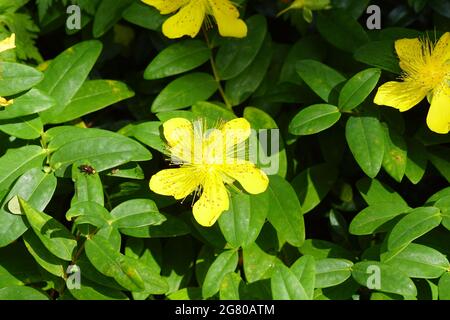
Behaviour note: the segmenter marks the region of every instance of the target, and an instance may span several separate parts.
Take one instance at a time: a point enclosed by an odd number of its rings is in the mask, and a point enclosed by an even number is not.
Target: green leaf
[[[344,258],[350,260],[354,259],[355,255],[351,252],[340,246],[334,243],[328,241],[316,239],[307,239],[304,243],[298,250],[304,255],[310,255],[316,259],[333,258]]]
[[[80,288],[68,288],[73,297],[79,300],[130,300],[123,292],[117,290],[113,290],[110,288],[105,287],[87,279],[82,277],[81,279]]]
[[[341,115],[338,108],[332,105],[324,104],[317,104],[305,108],[298,112],[292,120],[289,125],[289,133],[296,135],[309,135],[318,133],[331,127],[340,119]]]
[[[450,272],[446,272],[440,279],[439,282],[438,287],[439,285],[439,299],[442,300],[450,300]]]
[[[438,278],[446,272],[450,268],[450,264],[446,257],[441,253],[433,248],[418,244],[410,243],[406,248],[402,250],[392,258],[389,260],[383,262],[402,272],[409,277],[416,278],[431,279]]]
[[[111,222],[112,218],[109,212],[100,204],[96,202],[90,201],[85,201],[81,202],[78,202],[69,209],[66,214],[66,220],[70,221],[75,219],[75,225],[90,224],[99,228],[101,228],[107,225]]]
[[[394,48],[394,40],[383,40],[381,41],[373,41],[363,45],[356,50],[354,54],[354,58],[358,61],[390,72],[396,74],[401,74],[402,71],[399,66],[399,61]]]
[[[88,80],[82,84],[82,85],[75,95],[70,100],[67,105],[62,108],[60,113],[52,117],[48,122],[51,123],[61,123],[76,119],[90,113],[97,111],[121,101],[134,96],[134,92],[123,82],[110,80]]]
[[[355,159],[365,174],[372,178],[374,178],[378,173],[381,167],[383,159],[385,146],[384,145],[384,132],[379,120],[373,117],[364,116],[360,117],[353,117],[353,116],[348,119],[346,126],[346,140]]]
[[[388,202],[381,202],[376,204],[375,204],[368,207],[359,212],[353,219],[349,227],[349,232],[354,235],[369,235],[377,232],[379,228],[389,221],[400,215],[404,214],[408,209],[404,205],[400,205],[396,203]]]
[[[167,146],[165,142],[161,137],[161,122],[155,121],[148,121],[150,122],[145,122],[134,125],[135,124],[131,124],[120,130],[120,132],[128,136],[132,136],[141,142],[162,153],[167,153]]]
[[[150,30],[159,30],[162,24],[166,18],[160,14],[156,8],[152,7],[141,2],[134,2],[123,12],[122,16],[125,20],[129,22]]]
[[[23,240],[26,247],[28,251],[37,263],[44,269],[55,276],[63,278],[69,263],[57,257],[53,254],[44,246],[42,242],[32,230],[29,230],[23,234]]]
[[[325,258],[327,259],[323,259],[317,260],[315,265],[316,269],[316,273],[315,288],[325,288],[335,286],[342,283],[350,277],[353,264],[352,262],[344,259]]]
[[[240,299],[239,294],[239,287],[243,285],[243,283],[241,277],[236,273],[233,272],[226,274],[221,284],[220,289],[220,299],[223,300],[238,300]]]
[[[50,64],[44,75],[44,79],[36,87],[54,98],[57,104],[53,107],[42,112],[41,116],[44,122],[47,123],[63,112],[65,107],[80,89],[100,54],[102,47],[101,41],[84,41],[73,46],[66,50],[55,58]]]
[[[389,129],[387,126],[383,126],[385,134],[385,143],[384,141],[385,148],[383,160],[382,165],[388,174],[398,182],[401,182],[406,170],[407,162],[407,148],[406,143],[402,136],[398,134],[393,130]]]
[[[279,133],[278,126],[274,119],[268,114],[260,109],[253,107],[245,107],[243,116],[250,122],[251,126],[254,130],[258,130],[260,134],[266,134],[267,139],[274,139],[274,141],[278,141],[278,148],[270,147],[270,154],[268,143],[266,147],[260,145],[260,153],[257,160],[257,166],[263,170],[268,169],[266,170],[275,171],[277,167],[279,171],[275,173],[282,177],[286,177],[287,167],[287,156],[283,139]],[[267,172],[265,173],[272,174]]]
[[[267,23],[265,17],[261,15],[255,15],[246,20],[248,31],[247,36],[241,39],[233,39],[235,38],[226,39],[219,49],[216,58],[217,71],[221,80],[228,80],[237,76],[249,66],[256,57],[263,44],[267,31]]]
[[[16,119],[5,120],[0,122],[0,130],[4,132],[9,135],[22,139],[29,140],[33,140],[38,138],[42,135],[43,131],[43,125],[42,121],[38,115],[28,115],[30,116],[16,118]]]
[[[160,52],[152,61],[144,71],[144,78],[148,80],[158,79],[186,72],[196,68],[208,61],[211,55],[211,50],[203,41],[197,40],[182,40],[184,41],[177,42],[169,46]]]
[[[0,300],[50,300],[47,296],[41,292],[33,288],[25,286],[8,286],[10,287],[0,288]]]
[[[57,175],[63,175],[68,167],[75,162],[80,161],[88,161],[96,171],[99,172],[118,166],[131,161],[145,161],[151,159],[151,155],[149,151],[136,141],[113,132],[105,130],[90,128],[82,128],[63,126],[50,129],[45,133],[46,137],[50,142],[48,146],[50,150],[55,150],[50,160],[50,165],[57,170]]]
[[[192,105],[198,101],[206,100],[212,96],[217,89],[217,83],[212,76],[206,73],[192,73],[177,78],[168,84],[159,94],[155,99],[151,107],[151,111],[155,113],[165,111],[170,111],[184,108]],[[201,86],[197,85],[201,82]]]
[[[116,251],[106,239],[100,236],[95,236],[86,240],[86,254],[92,264],[102,273],[107,276],[114,278],[122,286],[132,291],[140,291],[151,292],[155,294],[161,294],[167,292],[167,285],[160,275],[154,274],[151,269],[146,266],[138,260],[123,255]]]
[[[442,217],[438,208],[430,207],[420,207],[411,211],[396,224],[389,235],[388,242],[388,247],[391,251],[402,247],[408,244],[435,228],[441,223]]]
[[[35,233],[49,251],[59,258],[68,261],[72,261],[72,255],[77,245],[75,238],[62,224],[52,217],[35,209],[27,202],[19,197],[20,205],[27,219]]]
[[[34,145],[30,145],[15,149],[8,149],[6,153],[0,158],[0,190],[8,189],[14,180],[25,172],[32,168],[41,166],[45,157],[45,151],[40,147]]]
[[[229,244],[234,248],[245,247],[254,242],[258,236],[265,222],[267,216],[269,205],[268,196],[266,192],[258,195],[250,195],[243,193],[233,193],[231,197],[230,209],[222,213],[219,219],[219,225],[223,235]]]
[[[261,244],[257,243],[252,243],[243,249],[243,253],[244,269],[246,280],[250,283],[256,282],[256,281],[269,278],[271,277],[273,270],[275,266],[280,260],[277,258],[275,250],[270,251],[266,248],[263,248]]]
[[[315,261],[314,256],[304,255],[295,262],[290,268],[292,272],[296,277],[304,289],[308,300],[313,300],[315,284],[315,275],[316,271],[315,266]]]
[[[20,207],[18,204],[18,197],[25,199],[34,207],[38,210],[44,210],[47,205],[50,201],[56,188],[57,181],[53,174],[47,174],[38,168],[33,168],[24,173],[16,182],[2,203],[0,211],[0,247],[5,246],[19,238],[28,228],[23,218],[20,214]],[[11,213],[11,203],[14,202],[17,211]]]
[[[43,111],[53,106],[55,102],[52,98],[48,96],[41,91],[36,89],[32,89],[27,92],[19,97],[14,99],[14,104],[5,108],[0,111],[0,120],[11,119],[25,116],[33,114],[39,112]]]
[[[122,18],[122,14],[131,4],[134,0],[102,0],[97,8],[96,13],[94,17],[93,30],[93,35],[96,39],[103,35],[111,28]]]
[[[0,96],[10,96],[29,89],[38,83],[43,79],[42,73],[32,67],[27,66],[23,64],[7,62],[0,62]]]
[[[220,286],[226,274],[230,272],[234,272],[237,266],[238,260],[238,252],[234,250],[228,250],[221,253],[212,264],[208,270],[203,285],[202,290],[202,294],[205,299],[211,297],[215,294],[220,290]]]
[[[365,201],[367,203],[370,205],[374,205],[381,204],[388,202],[404,208],[405,212],[409,209],[408,205],[399,194],[387,186],[375,179],[363,178],[356,183],[358,190]]]
[[[134,199],[122,203],[116,207],[111,212],[112,220],[111,225],[119,229],[124,228],[139,228],[147,226],[153,226],[162,224],[167,219],[162,215],[160,214],[156,205],[152,200],[146,199]]]
[[[302,171],[298,176],[294,178],[291,184],[296,192],[300,202],[303,214],[307,213],[316,207],[326,196],[337,179],[338,171],[335,166],[327,163],[319,164]]]
[[[290,269],[282,264],[278,264],[275,268],[271,280],[272,295],[274,300],[310,300],[304,288],[297,277]]]
[[[190,229],[186,223],[178,217],[166,214],[161,213],[166,219],[162,224],[153,226],[148,226],[137,228],[121,228],[120,232],[125,235],[140,238],[156,238],[175,237],[183,235],[190,233]]]
[[[439,199],[434,205],[435,207],[440,209],[442,218],[442,225],[449,230],[450,230],[450,195],[449,195]]]
[[[429,148],[428,151],[429,159],[433,165],[446,180],[450,183],[450,165],[449,167],[450,159],[450,149],[443,146],[436,146],[432,148]]]
[[[361,104],[368,96],[373,90],[376,86],[380,77],[381,73],[380,69],[373,68],[371,69],[367,69],[360,72],[355,75],[350,79],[346,83],[343,87],[340,92],[338,105],[340,110],[344,112],[350,111]]]
[[[344,51],[352,53],[357,49],[368,42],[369,38],[363,28],[350,14],[343,10],[331,10],[329,11],[321,11],[317,18],[317,27],[320,34],[329,42],[336,47]]]
[[[427,152],[424,146],[420,142],[416,140],[411,139],[407,141],[407,160],[406,164],[405,173],[406,177],[414,184],[416,184],[420,182],[424,176],[428,161]]]
[[[305,227],[301,207],[296,194],[291,185],[284,179],[278,176],[270,176],[270,182],[267,191],[269,198],[269,207],[268,220],[275,228],[280,236],[292,245],[297,247],[301,246],[305,238]]]
[[[270,36],[267,35],[260,50],[250,65],[237,76],[227,81],[225,87],[225,94],[229,101],[234,106],[239,105],[253,94],[260,85],[264,78],[268,70],[272,56],[272,42]]]
[[[103,206],[104,202],[103,186],[100,178],[97,172],[93,173],[87,173],[82,171],[85,166],[90,167],[90,163],[81,161],[82,162],[76,162],[72,167],[72,179],[75,184],[75,192],[74,196],[72,200],[72,205],[79,202],[90,201],[95,202]]]
[[[219,123],[225,121],[229,121],[236,118],[235,114],[231,111],[222,106],[212,103],[204,101],[200,101],[195,103],[192,107],[192,113],[194,117],[199,118],[206,118],[207,124],[212,127]]]
[[[386,264],[375,261],[365,261],[356,263],[353,267],[352,276],[360,285],[367,287],[369,286],[373,288],[378,284],[381,286],[376,290],[384,292],[397,294],[405,296],[417,296],[417,290],[412,280],[397,269]],[[379,277],[379,281],[374,281],[374,277]]]
[[[296,63],[295,67],[297,72],[303,80],[320,98],[326,102],[330,102],[333,98],[332,96],[333,92],[337,86],[347,80],[339,73],[337,71],[326,65],[314,60],[301,60]]]

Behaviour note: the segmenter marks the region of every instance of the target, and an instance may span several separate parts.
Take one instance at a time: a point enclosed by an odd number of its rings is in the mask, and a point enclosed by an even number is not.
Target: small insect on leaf
[[[91,175],[96,174],[96,171],[92,166],[88,165],[81,165],[77,168],[81,171],[79,172],[82,172],[86,174]]]

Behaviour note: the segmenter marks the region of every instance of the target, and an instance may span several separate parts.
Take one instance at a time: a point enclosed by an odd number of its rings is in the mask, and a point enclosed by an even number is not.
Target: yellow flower
[[[15,44],[15,34],[12,34],[11,36],[1,41],[0,42],[0,52],[6,51],[10,49],[12,49],[16,47]]]
[[[0,52],[7,51],[7,50],[15,48],[15,34],[12,34],[11,36],[1,41],[0,42]],[[0,97],[0,105],[1,107],[5,107],[11,105],[13,102],[13,100],[8,100],[2,97]]]
[[[268,185],[268,179],[265,173],[251,162],[247,161],[240,155],[245,149],[245,142],[249,137],[251,132],[250,125],[247,120],[240,118],[229,121],[217,128],[205,130],[203,123],[199,121],[191,122],[182,118],[173,118],[163,123],[163,131],[173,163],[180,164],[179,168],[165,169],[152,176],[149,184],[152,191],[162,195],[172,196],[177,200],[183,199],[192,193],[196,195],[202,193],[193,206],[193,216],[201,226],[212,226],[219,217],[221,213],[229,208],[229,196],[225,185],[230,185],[237,181],[249,194],[256,194],[264,192]]]
[[[239,18],[239,13],[237,9],[230,0],[140,0],[145,3],[154,7],[159,10],[161,14],[167,14],[179,11],[165,21],[162,28],[163,33],[169,38],[179,38],[186,35],[193,37],[197,35],[205,18],[208,19],[208,15],[212,15],[217,23],[220,35],[227,37],[234,37],[241,38],[247,36],[247,27],[244,21]]]
[[[379,88],[374,100],[375,104],[390,106],[398,109],[402,112],[410,109],[427,97],[431,105],[427,117],[427,125],[433,132],[444,134],[448,133],[450,129],[450,32],[446,32],[436,44],[427,39],[402,39],[395,42],[395,48],[400,61],[400,67],[404,71],[402,82],[388,82],[384,84]]]

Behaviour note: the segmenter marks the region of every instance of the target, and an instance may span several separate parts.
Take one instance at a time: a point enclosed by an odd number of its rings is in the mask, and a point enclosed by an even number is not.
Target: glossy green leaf
[[[384,139],[384,131],[377,118],[364,116],[362,117],[355,117],[351,116],[347,121],[345,134],[347,142],[354,157],[357,162],[366,175],[373,178],[377,175],[381,167],[383,160],[385,146]]]
[[[411,211],[396,224],[389,235],[388,242],[388,246],[389,250],[393,250],[399,248],[408,244],[436,227],[441,223],[442,219],[440,211],[438,208],[430,207],[420,207]]]
[[[295,66],[297,72],[300,76],[311,89],[321,98],[326,102],[330,102],[332,99],[332,94],[335,89],[339,84],[343,83],[346,79],[340,73],[328,66],[320,62],[313,60],[302,60],[297,62]]]
[[[68,261],[72,261],[72,255],[77,245],[75,238],[62,224],[52,217],[35,209],[27,202],[19,197],[19,201],[24,214],[26,215],[27,220],[35,233],[49,251],[59,258]]]
[[[338,108],[332,105],[324,104],[318,104],[307,107],[303,109],[294,117],[289,125],[289,132],[295,135],[308,135],[315,134],[322,131],[327,129],[332,126],[340,119],[341,115]]]
[[[315,275],[316,271],[315,266],[315,261],[314,256],[304,255],[295,262],[290,268],[292,272],[296,277],[304,289],[308,300],[312,300],[313,299],[315,284]]]
[[[114,104],[118,102],[134,96],[134,93],[125,83],[111,80],[89,80],[84,82],[78,91],[62,109],[60,113],[52,117],[48,122],[51,123],[61,123],[76,119]]]
[[[254,242],[258,236],[265,222],[268,212],[269,204],[267,192],[257,195],[249,195],[242,193],[238,194],[236,193],[231,195],[230,209],[222,213],[218,221],[223,235],[229,244],[234,248],[244,247]]]
[[[10,96],[29,89],[41,81],[43,77],[42,73],[32,67],[23,64],[7,62],[0,62],[1,77],[0,78],[0,96]]]
[[[50,64],[44,74],[44,78],[36,88],[39,89],[53,97],[57,104],[53,107],[40,113],[44,123],[51,122],[53,118],[60,115],[63,111],[65,107],[80,89],[101,52],[102,46],[101,42],[97,41],[84,41],[69,48],[55,58]]]
[[[241,39],[231,38],[226,40],[221,46],[216,56],[217,71],[220,79],[225,80],[231,79],[237,76],[249,66],[256,57],[265,39],[267,31],[267,23],[265,17],[259,15],[255,15],[246,20],[248,31],[247,36]]]
[[[398,270],[388,265],[375,261],[365,261],[356,263],[353,267],[352,276],[357,282],[363,286],[378,290],[384,292],[397,294],[405,296],[417,296],[417,290],[412,280],[408,277]]]
[[[440,278],[439,283],[439,299],[442,300],[450,300],[450,272],[447,272]]]
[[[175,110],[184,108],[192,105],[198,101],[206,100],[213,95],[217,88],[217,83],[212,76],[206,73],[192,73],[177,78],[168,84],[159,94],[155,99],[151,107],[151,111],[155,113],[158,112]],[[201,86],[197,85],[201,82]]]
[[[117,228],[142,228],[142,227],[159,225],[166,221],[165,217],[159,213],[158,209],[153,201],[148,199],[134,199],[122,203],[113,209],[111,212],[112,219],[110,223]]]
[[[160,52],[152,61],[144,71],[144,78],[150,80],[157,79],[179,74],[194,69],[208,61],[211,55],[211,51],[203,41],[197,40],[186,40],[177,42],[169,46]]]
[[[386,126],[384,126],[385,138],[385,143],[384,141],[385,148],[382,165],[385,171],[393,178],[398,182],[401,182],[406,170],[407,162],[407,146],[405,141],[401,135],[390,129]]]
[[[308,300],[309,298],[304,288],[294,273],[287,267],[279,263],[275,268],[274,272],[271,279],[271,284],[273,299],[276,300]]]
[[[448,229],[449,231],[450,229],[450,195],[440,198],[434,205],[435,207],[440,209],[442,218],[442,225]]]
[[[280,236],[284,238],[288,242],[294,246],[301,246],[305,238],[305,229],[303,217],[300,204],[293,188],[286,180],[278,176],[270,176],[270,182],[267,191],[269,199],[269,207],[268,220],[275,228]]]
[[[125,9],[129,7],[134,0],[102,0],[99,5],[97,9],[96,13],[94,17],[93,30],[93,36],[97,38],[102,36],[120,20]],[[105,14],[106,11],[109,14]]]
[[[237,251],[231,250],[227,250],[222,253],[217,257],[208,270],[203,285],[202,290],[202,294],[204,298],[208,298],[214,295],[220,290],[220,286],[225,275],[230,272],[234,272],[238,262],[238,255]]]
[[[340,109],[344,112],[350,111],[360,105],[369,95],[376,86],[381,75],[381,70],[374,68],[364,70],[356,74],[346,82],[340,92],[338,105]]]
[[[55,105],[55,101],[50,97],[41,91],[36,89],[32,89],[15,99],[13,105],[7,107],[0,111],[0,120],[12,119],[25,116],[43,111]]]
[[[50,300],[47,296],[41,292],[31,287],[23,286],[11,286],[5,287],[0,289],[0,300]]]
[[[342,283],[350,277],[353,264],[352,262],[344,259],[327,258],[325,259],[316,260],[315,266],[316,270],[316,274],[315,285],[316,288],[325,288],[334,286]]]
[[[166,18],[162,15],[159,12],[156,8],[152,7],[141,2],[134,2],[127,8],[123,12],[122,16],[125,20],[129,22],[137,25],[144,28],[152,30],[158,30]]]

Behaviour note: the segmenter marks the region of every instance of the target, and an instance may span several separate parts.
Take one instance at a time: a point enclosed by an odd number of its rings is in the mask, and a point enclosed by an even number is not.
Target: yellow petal
[[[169,38],[174,39],[182,37],[186,35],[191,37],[195,37],[199,32],[206,14],[206,9],[204,1],[191,1],[183,7],[174,15],[165,21],[162,28],[163,34]]]
[[[247,27],[244,21],[239,18],[239,12],[235,6],[228,0],[208,0],[212,13],[217,23],[219,30],[220,35],[226,37],[233,37],[242,38],[247,35]]]
[[[269,181],[267,175],[253,164],[249,162],[231,165],[226,165],[222,167],[223,172],[235,180],[237,180],[246,191],[252,194],[258,194],[264,192],[267,188]]]
[[[184,118],[173,118],[163,123],[163,128],[164,136],[169,146],[173,147],[178,144],[193,136],[193,127],[192,123],[188,120]]]
[[[199,200],[194,204],[193,211],[194,217],[199,224],[206,227],[212,226],[223,212],[229,208],[229,200],[227,191],[218,172],[213,172],[208,174],[203,185],[203,191]]]
[[[227,149],[231,148],[240,143],[248,139],[251,133],[251,127],[249,122],[244,118],[239,118],[226,122],[221,129],[223,134],[224,142],[226,145]]]
[[[446,32],[445,34],[441,36],[434,49],[433,54],[433,58],[435,58],[443,62],[444,63],[448,60],[450,60],[450,32]]]
[[[3,97],[0,97],[0,105],[1,107],[5,107],[10,105],[13,104],[14,100],[8,100]]]
[[[15,34],[12,34],[11,36],[1,41],[0,42],[0,52],[2,52],[7,50],[12,49],[16,47],[15,44]]]
[[[395,48],[400,61],[399,63],[401,68],[408,73],[413,73],[418,67],[423,65],[426,62],[424,61],[423,48],[424,44],[417,38],[413,39],[402,39],[395,41]]]
[[[424,99],[427,93],[427,89],[422,86],[418,83],[411,81],[407,81],[403,82],[388,82],[380,86],[374,99],[375,104],[388,106],[396,108],[403,112],[404,111],[408,110],[418,104],[422,100]]]
[[[434,95],[432,99],[430,108],[427,117],[427,124],[431,131],[442,134],[447,134],[450,130],[450,90],[447,86],[447,90],[443,89]]]
[[[180,167],[182,168],[167,169],[160,171],[151,177],[149,185],[152,191],[158,194],[169,196],[174,196],[175,199],[183,199],[193,192],[201,184],[203,177],[203,173],[196,168],[192,167]]]
[[[143,2],[148,5],[155,7],[162,14],[166,14],[171,13],[177,10],[189,2],[189,0],[140,0]]]

